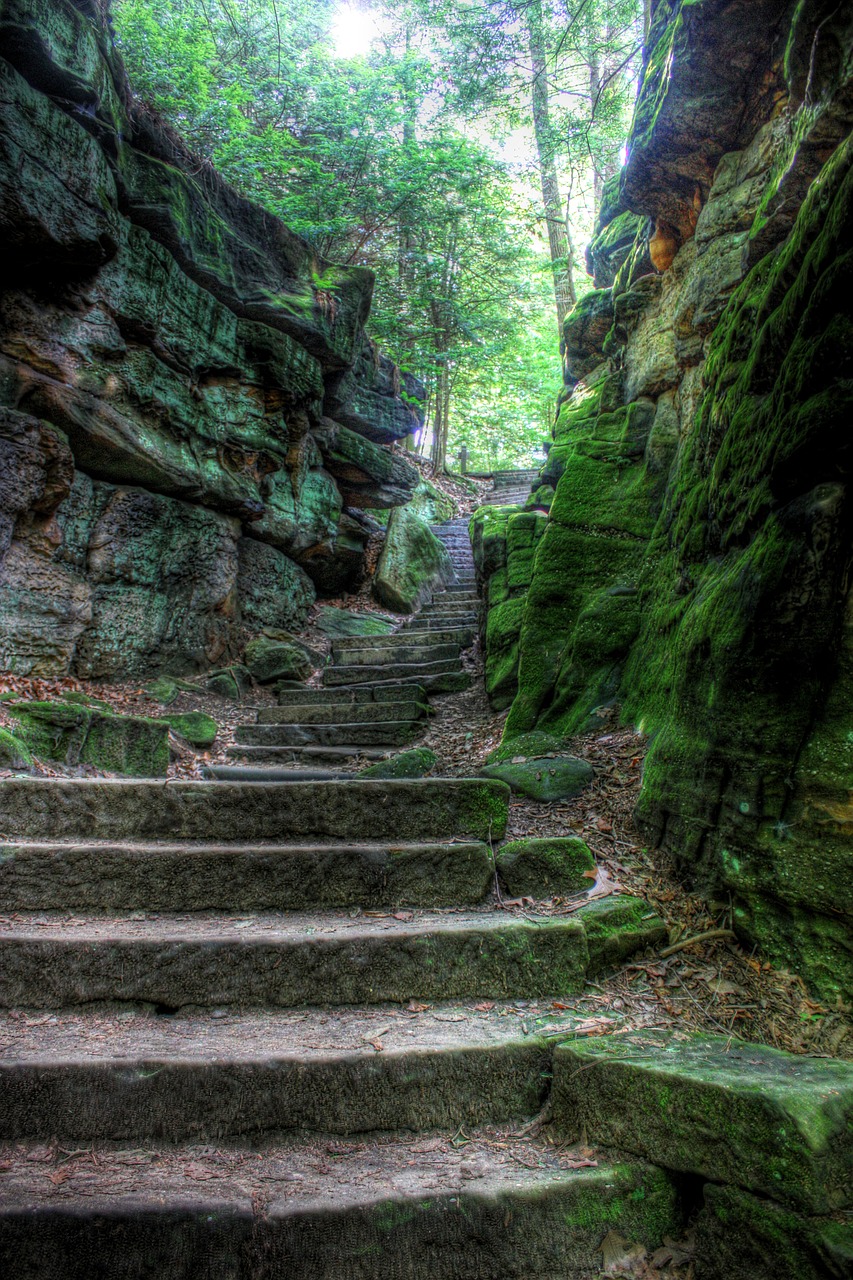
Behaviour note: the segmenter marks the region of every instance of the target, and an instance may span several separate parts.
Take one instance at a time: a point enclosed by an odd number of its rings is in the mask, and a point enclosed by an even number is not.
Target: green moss
[[[402,752],[360,770],[359,777],[365,778],[388,779],[421,778],[429,774],[437,765],[437,756],[430,749],[421,747]]]
[[[571,797],[579,793],[592,780],[593,770],[587,762],[567,755],[541,758],[532,758],[520,763],[506,762],[489,763],[481,767],[481,776],[499,779],[507,783],[513,791],[538,801],[547,802]]]
[[[203,713],[194,711],[179,713],[172,713],[161,717],[172,729],[176,733],[191,745],[201,750],[207,749],[213,745],[218,729],[217,722],[211,717]]]
[[[0,726],[0,769],[16,771],[25,771],[33,766],[33,757],[31,752],[23,741],[7,730]]]
[[[528,837],[506,843],[497,854],[496,863],[500,878],[507,892],[513,897],[528,896],[544,898],[575,893],[590,887],[589,872],[594,870],[594,859],[587,845],[579,837],[555,837],[539,839]]]
[[[112,714],[101,710],[65,702],[40,702],[15,703],[9,710],[18,722],[20,736],[32,754],[41,759],[55,760],[70,766],[87,764],[104,771],[139,777],[161,776],[166,773],[169,761],[168,726],[160,721]]]

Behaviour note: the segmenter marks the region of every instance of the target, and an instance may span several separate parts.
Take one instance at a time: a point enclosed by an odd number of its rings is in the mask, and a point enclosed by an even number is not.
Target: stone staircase
[[[540,1256],[542,1234],[594,1190],[609,1204],[650,1176],[645,1166],[592,1171],[588,1179],[554,1161],[527,1169],[483,1156],[469,1181],[449,1141],[419,1165],[407,1133],[449,1128],[476,1140],[479,1126],[520,1123],[541,1108],[549,1089],[551,1040],[537,1028],[568,1029],[572,1015],[553,1013],[545,997],[568,998],[613,958],[615,937],[628,952],[662,936],[660,922],[619,899],[566,917],[514,916],[494,908],[492,841],[501,839],[507,818],[508,789],[491,781],[194,783],[24,780],[0,783],[0,829],[7,833],[0,870],[0,1039],[0,1268],[10,1276],[231,1276],[298,1275],[552,1275],[553,1245]],[[382,1131],[368,1178],[354,1159],[351,1183],[342,1170],[317,1189],[316,1151],[306,1136],[324,1134],[323,1142]],[[498,1252],[513,1254],[493,1273],[494,1253],[465,1228],[471,1214],[517,1222]],[[403,1240],[426,1250],[425,1260],[387,1271]],[[577,1227],[563,1227],[563,1250],[578,1250]],[[537,1213],[545,1215],[525,1243],[519,1226]],[[600,1230],[597,1223],[582,1242],[591,1260]]]
[[[844,1207],[849,1151],[838,1138],[853,1115],[853,1070],[838,1063],[809,1064],[748,1045],[739,1057],[729,1042],[621,1034],[592,1040],[576,998],[600,975],[666,938],[664,925],[641,899],[614,895],[551,914],[505,907],[495,892],[495,848],[506,832],[510,791],[502,782],[473,779],[365,780],[327,768],[412,742],[426,723],[428,693],[469,680],[459,653],[474,638],[476,602],[463,521],[439,527],[460,579],[393,635],[336,641],[324,688],[287,691],[240,734],[247,782],[233,766],[226,781],[173,782],[24,779],[0,783],[0,1275],[15,1280],[274,1280],[597,1280],[610,1235],[654,1247],[683,1233],[703,1180],[709,1180],[704,1219],[710,1265],[696,1279],[765,1275],[737,1270],[740,1245],[725,1223],[748,1221],[750,1240],[779,1237],[772,1213],[762,1230],[758,1196],[774,1195],[797,1227]],[[833,1267],[848,1245],[835,1220],[819,1239]],[[847,1274],[796,1264],[799,1280]],[[535,1136],[547,1116],[557,1145]]]
[[[524,505],[529,497],[539,478],[539,469],[497,472],[493,473],[493,486],[485,498],[485,504],[498,506],[517,505]]]
[[[463,517],[432,528],[450,552],[455,579],[418,613],[390,634],[340,637],[333,640],[330,664],[324,669],[322,689],[284,690],[279,694],[279,708],[259,710],[256,723],[238,726],[230,755],[246,764],[297,766],[315,770],[325,767],[346,769],[352,761],[377,760],[414,743],[423,734],[429,719],[428,695],[461,691],[471,683],[460,656],[473,643],[477,633],[477,593],[467,523]],[[232,768],[215,767],[209,772],[220,779],[236,777]]]

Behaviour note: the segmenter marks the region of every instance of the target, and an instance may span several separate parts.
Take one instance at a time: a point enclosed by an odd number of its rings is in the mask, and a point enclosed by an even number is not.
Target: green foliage
[[[528,129],[530,73],[522,69],[525,42],[518,33],[523,7],[386,0],[364,14],[377,19],[379,36],[367,56],[346,56],[333,42],[336,0],[153,0],[116,0],[114,22],[136,94],[181,134],[201,160],[212,162],[239,191],[273,211],[317,250],[314,292],[335,295],[336,269],[320,265],[321,259],[367,266],[377,273],[371,333],[400,367],[424,378],[430,391],[430,431],[438,439],[437,460],[467,445],[470,467],[484,469],[537,462],[553,416],[551,390],[560,379],[553,319],[552,264],[541,233],[537,165],[529,136],[507,148],[508,130]],[[540,23],[547,50],[552,111],[547,146],[587,223],[592,205],[580,188],[598,189],[624,138],[626,97],[637,0],[589,0],[575,20],[545,6]]]

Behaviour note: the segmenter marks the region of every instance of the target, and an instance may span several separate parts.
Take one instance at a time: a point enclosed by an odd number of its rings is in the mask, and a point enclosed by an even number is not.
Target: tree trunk
[[[559,332],[562,341],[563,321],[576,302],[576,293],[572,276],[569,245],[556,167],[554,142],[551,130],[542,7],[541,0],[533,0],[527,11],[528,36],[532,70],[531,94],[533,123],[552,270]]]

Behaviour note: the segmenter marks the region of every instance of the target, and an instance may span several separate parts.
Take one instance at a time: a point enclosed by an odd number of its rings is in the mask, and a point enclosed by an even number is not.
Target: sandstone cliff
[[[829,1001],[853,994],[851,843],[853,776],[853,649],[849,581],[853,544],[849,490],[849,426],[853,404],[853,324],[850,305],[853,232],[853,9],[830,0],[657,0],[626,165],[608,187],[589,263],[597,287],[566,320],[566,382],[542,483],[524,510],[482,513],[473,522],[480,572],[488,584],[487,681],[497,705],[511,705],[506,736],[538,727],[568,735],[596,724],[595,709],[618,700],[625,716],[652,735],[639,812],[650,839],[668,849],[694,881],[733,903],[735,927],[778,962],[800,970]]]
[[[364,552],[371,523],[362,510],[400,505],[410,497],[420,476],[391,445],[419,427],[420,384],[395,370],[364,335],[374,281],[370,271],[325,263],[274,217],[237,196],[210,168],[193,160],[177,138],[133,102],[110,40],[107,8],[90,0],[4,0],[0,5],[0,239],[4,248],[0,296],[0,667],[26,675],[106,677],[204,668],[234,654],[245,637],[263,626],[298,627],[318,589],[329,594],[357,585],[365,571]]]

